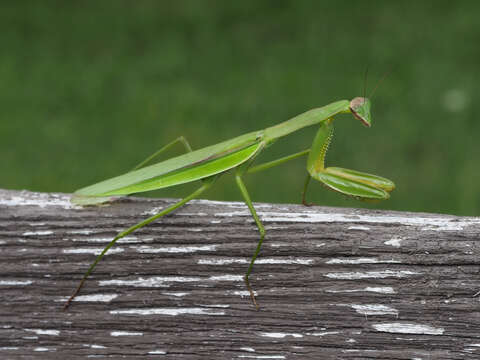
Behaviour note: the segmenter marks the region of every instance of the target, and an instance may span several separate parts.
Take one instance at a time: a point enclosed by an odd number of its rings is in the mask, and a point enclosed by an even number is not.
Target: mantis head
[[[362,121],[365,126],[370,127],[371,125],[371,116],[370,111],[371,103],[369,99],[364,97],[357,97],[350,101],[349,107],[354,117]]]

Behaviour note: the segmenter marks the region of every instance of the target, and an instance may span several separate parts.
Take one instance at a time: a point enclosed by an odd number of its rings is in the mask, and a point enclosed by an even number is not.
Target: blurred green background
[[[463,215],[480,215],[479,146],[480,123],[478,119],[480,50],[480,3],[476,1],[168,1],[0,1],[0,149],[1,159],[0,188],[68,192],[124,172],[166,143],[183,134],[196,149],[248,132],[275,124],[307,110],[339,100],[363,95],[365,69],[369,67],[367,95],[385,73],[390,73],[373,96],[373,126],[368,130],[348,115],[343,115],[335,122],[336,132],[326,164],[370,172],[393,179],[398,184],[390,200],[373,205],[346,199],[314,183],[309,189],[309,199],[325,205],[449,213]],[[246,183],[254,201],[281,203],[299,202],[305,174],[305,160],[301,159],[246,178]],[[259,160],[268,160],[309,147],[317,128],[309,128],[276,143]],[[225,176],[204,197],[221,200],[242,200],[231,176]],[[152,193],[164,197],[181,197],[196,186],[192,184]],[[166,156],[181,152],[180,146]]]

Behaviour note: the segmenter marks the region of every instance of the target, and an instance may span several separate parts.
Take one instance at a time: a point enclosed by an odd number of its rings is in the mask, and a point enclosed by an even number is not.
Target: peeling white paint
[[[394,260],[392,259],[388,260],[384,260],[372,257],[370,258],[358,258],[354,259],[348,258],[340,258],[332,259],[326,262],[326,264],[362,264],[381,263],[400,263],[400,261]]]
[[[181,210],[177,211],[177,213],[175,214],[182,216],[208,216],[208,214],[203,212],[200,212],[190,213],[183,211],[186,209],[182,207]]]
[[[361,230],[366,231],[370,230],[370,228],[366,226],[350,226],[349,225],[348,230]]]
[[[213,281],[243,281],[243,276],[239,275],[230,275],[226,274],[228,275],[212,276],[211,275],[208,279],[208,280]]]
[[[0,350],[17,350],[20,348],[16,347],[0,347]]]
[[[100,243],[104,243],[108,244],[112,241],[114,237],[112,236],[110,237],[106,237],[74,238],[64,238],[63,240],[67,241],[79,242]],[[117,240],[117,244],[122,244],[122,243],[126,244],[131,243],[141,243],[149,241],[153,241],[153,238],[146,238],[138,239],[138,237],[134,236],[127,236]]]
[[[143,278],[141,277],[137,279],[131,280],[103,280],[99,282],[99,286],[108,286],[112,285],[121,286],[146,287],[170,287],[169,283],[176,282],[197,282],[205,280],[199,277],[189,277],[167,276],[156,276],[158,277]]]
[[[255,208],[258,209],[268,209],[275,208],[279,209],[283,211],[289,211],[288,207],[280,207],[277,205],[265,203],[254,203]],[[244,202],[240,202],[240,203],[244,208],[248,208],[246,204]]]
[[[406,239],[405,238],[397,237],[393,237],[389,240],[384,242],[384,244],[389,245],[395,247],[399,247],[401,246],[401,242]]]
[[[474,352],[478,352],[480,344],[468,344],[466,345],[465,345],[463,350],[470,353]]]
[[[398,316],[399,312],[397,309],[385,305],[379,304],[351,304],[350,306],[354,309],[355,309],[357,313],[359,313],[363,315],[393,315]]]
[[[193,315],[214,315],[216,316],[221,315],[225,315],[225,312],[206,308],[135,308],[131,309],[113,310],[109,314],[120,315],[165,315],[174,316],[186,314]]]
[[[89,347],[93,349],[104,349],[108,347],[102,346],[104,345],[90,344],[83,344],[84,347]]]
[[[266,231],[275,230],[279,230],[288,229],[288,226],[274,225],[265,225],[265,229]]]
[[[194,199],[189,202],[190,203],[194,204],[207,205],[213,205],[211,206],[218,205],[230,207],[235,207],[246,208],[246,206],[243,202],[233,201],[227,202],[229,201],[217,201],[201,199]]]
[[[200,232],[206,230],[203,228],[191,228],[187,227],[183,229],[186,231],[193,232]],[[206,213],[205,215],[207,215]]]
[[[255,352],[255,349],[250,347],[241,347],[240,350],[250,352]]]
[[[0,286],[20,286],[31,285],[33,282],[29,280],[24,281],[10,280],[0,280]]]
[[[396,291],[390,286],[368,286],[363,290],[368,291],[375,292],[383,294],[396,294]]]
[[[6,241],[2,240],[0,240],[0,245],[2,245],[6,244]]]
[[[104,248],[73,248],[71,249],[65,249],[64,248],[63,253],[68,254],[87,254],[100,255]],[[115,247],[110,249],[109,249],[107,253],[105,255],[107,256],[111,254],[113,254],[120,253],[124,251],[124,249],[119,247]]]
[[[118,297],[118,294],[92,294],[90,295],[79,295],[75,297],[72,301],[77,302],[110,302],[114,299]],[[55,301],[59,302],[63,302],[68,300],[69,298],[68,297],[64,297],[57,300]]]
[[[239,355],[238,358],[245,358],[262,359],[286,359],[286,357],[282,355]]]
[[[273,332],[264,332],[260,334],[260,335],[264,337],[275,338],[284,338],[288,336],[291,336],[295,338],[300,338],[305,337],[301,334],[295,333],[291,333]]]
[[[293,259],[288,259],[266,258],[260,258],[255,261],[255,264],[291,264],[310,265],[315,261],[312,259],[301,258]],[[249,264],[251,260],[243,258],[226,258],[222,259],[202,259],[198,260],[198,264],[207,265],[217,265],[240,264]]]
[[[230,294],[231,292],[231,294],[239,296],[243,298],[244,297],[250,297],[250,292],[246,290],[242,290],[244,291],[230,291],[226,293]],[[257,293],[254,289],[254,295],[257,296]]]
[[[113,331],[109,334],[112,336],[143,336],[143,333],[141,332],[137,332],[119,331]]]
[[[21,194],[22,196],[13,195],[8,198],[0,198],[0,205],[11,206],[39,206],[40,208],[44,208],[50,206],[59,206],[65,209],[80,209],[81,207],[74,205],[70,202],[70,195],[39,193],[30,192],[26,191],[22,191]],[[8,193],[4,195],[8,196]]]
[[[143,216],[152,216],[157,214],[161,211],[165,209],[165,207],[155,207],[151,209],[143,212],[140,214]],[[167,207],[169,206],[167,205],[166,205]]]
[[[480,219],[472,218],[459,218],[442,216],[430,217],[415,216],[389,215],[375,214],[374,216],[366,215],[355,215],[340,213],[323,213],[304,211],[306,212],[268,212],[256,211],[263,222],[294,222],[299,223],[303,222],[314,223],[328,223],[332,222],[343,223],[397,224],[420,227],[420,230],[441,231],[461,231],[466,227],[474,225],[480,225]],[[238,211],[218,213],[213,215],[217,217],[251,216],[248,210]]]
[[[213,224],[217,224],[223,222],[220,220],[211,220],[210,223]]]
[[[37,347],[33,349],[35,350],[33,351],[38,352],[54,351],[57,349],[53,348],[51,349],[44,347]]]
[[[25,331],[29,332],[33,332],[38,335],[43,335],[58,336],[60,333],[60,331],[58,330],[38,329],[30,329],[26,328]]]
[[[153,247],[142,245],[143,246],[129,247],[134,249],[140,253],[192,253],[200,251],[215,251],[218,245],[214,245],[192,246],[170,247]]]
[[[188,295],[190,293],[184,292],[162,292],[162,294],[170,296],[181,297]]]
[[[334,335],[342,333],[339,331],[325,331],[325,332],[307,333],[306,334],[306,335],[311,336],[319,336]]]
[[[291,248],[292,244],[291,243],[285,242],[272,242],[270,243],[264,244],[264,246],[277,247],[290,246]]]
[[[93,230],[76,229],[74,230],[67,231],[67,233],[71,234],[88,235],[94,232]]]
[[[45,230],[43,231],[28,231],[23,233],[22,235],[25,236],[39,236],[52,235],[53,233],[53,231]]]
[[[366,288],[357,289],[353,289],[333,290],[325,290],[326,292],[335,293],[340,293],[361,292],[371,292],[388,294],[392,294],[396,293],[392,287],[364,287]]]
[[[373,324],[372,327],[376,330],[382,332],[394,333],[415,334],[443,335],[444,331],[444,328],[427,325],[412,323],[393,322],[391,323],[383,323]]]
[[[214,216],[217,217],[232,217],[236,216],[251,217],[251,213],[247,210],[249,209],[247,207],[246,209],[242,211],[226,212],[215,213]],[[257,210],[257,214],[260,215],[260,214]],[[262,220],[263,222],[263,219]]]
[[[422,273],[404,270],[397,271],[389,270],[384,270],[382,271],[360,272],[349,272],[329,273],[324,276],[329,278],[351,280],[355,279],[376,278],[384,278],[393,277],[400,278],[407,277],[411,275],[418,275]]]
[[[203,212],[194,213],[190,213],[185,210],[183,207],[175,213],[173,214],[176,216],[208,216],[208,214]],[[143,212],[141,215],[148,215],[152,216],[155,215],[164,210],[170,205],[166,204],[165,206],[157,207],[155,207],[149,210]],[[226,206],[230,206],[228,202],[223,202],[219,201],[218,205]],[[190,200],[187,205],[190,204],[196,200]],[[204,200],[207,201],[209,200]]]
[[[149,351],[148,354],[155,355],[163,355],[167,354],[167,352],[163,350],[152,350],[154,351]]]

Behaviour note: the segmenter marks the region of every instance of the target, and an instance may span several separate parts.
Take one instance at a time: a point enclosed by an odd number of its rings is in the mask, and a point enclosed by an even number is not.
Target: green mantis
[[[319,108],[312,109],[289,120],[263,130],[251,132],[217,144],[193,151],[187,141],[181,137],[168,144],[141,163],[133,170],[127,173],[78,190],[72,199],[74,203],[81,205],[93,205],[108,201],[115,196],[148,191],[200,180],[201,184],[199,188],[181,200],[137,224],[117,234],[90,266],[84,275],[77,288],[65,304],[65,310],[79,292],[88,277],[99,262],[116,241],[180,207],[189,201],[200,196],[204,191],[211,187],[220,176],[229,171],[233,171],[236,183],[254,219],[260,234],[260,238],[245,275],[244,279],[254,305],[258,307],[249,279],[255,260],[260,252],[265,235],[265,230],[251,200],[243,180],[245,174],[261,171],[294,159],[307,155],[307,175],[303,190],[302,203],[306,205],[306,192],[311,178],[315,179],[331,190],[362,200],[383,200],[389,198],[389,194],[395,187],[394,183],[386,178],[343,168],[324,166],[326,152],[333,136],[333,119],[341,113],[350,113],[367,127],[371,127],[370,100],[363,97],[357,97],[350,101],[341,100]],[[320,125],[311,148],[282,158],[252,167],[253,162],[262,151],[278,139],[311,125]],[[183,143],[187,152],[182,155],[148,166],[153,159],[177,142]]]

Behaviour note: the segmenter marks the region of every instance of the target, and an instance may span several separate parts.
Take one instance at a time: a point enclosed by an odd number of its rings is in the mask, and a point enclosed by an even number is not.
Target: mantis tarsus
[[[265,235],[265,229],[256,212],[242,178],[244,174],[258,172],[297,158],[307,155],[307,177],[303,188],[302,203],[306,205],[305,195],[311,178],[314,178],[330,189],[361,200],[383,200],[389,198],[389,193],[395,186],[393,182],[385,178],[348,169],[324,166],[325,155],[333,135],[333,121],[335,116],[344,113],[351,113],[367,127],[371,127],[370,100],[364,97],[357,97],[350,101],[346,100],[337,101],[323,107],[313,109],[272,127],[248,133],[214,145],[193,151],[185,138],[181,137],[168,144],[149,157],[130,172],[81,189],[75,192],[72,202],[81,205],[92,205],[108,201],[114,196],[149,191],[199,180],[203,183],[197,190],[171,206],[141,222],[119,233],[104,249],[87,270],[75,291],[65,304],[65,310],[81,289],[85,281],[105,254],[119,239],[171,212],[198,196],[214,184],[218,177],[229,170],[234,170],[236,183],[252,215],[260,233],[260,238],[244,278],[254,306],[258,307],[249,279],[255,261],[260,251]],[[320,124],[311,148],[273,161],[251,167],[257,156],[267,147],[278,139],[305,127]],[[180,141],[186,148],[185,154],[152,165],[145,166],[163,152]]]

